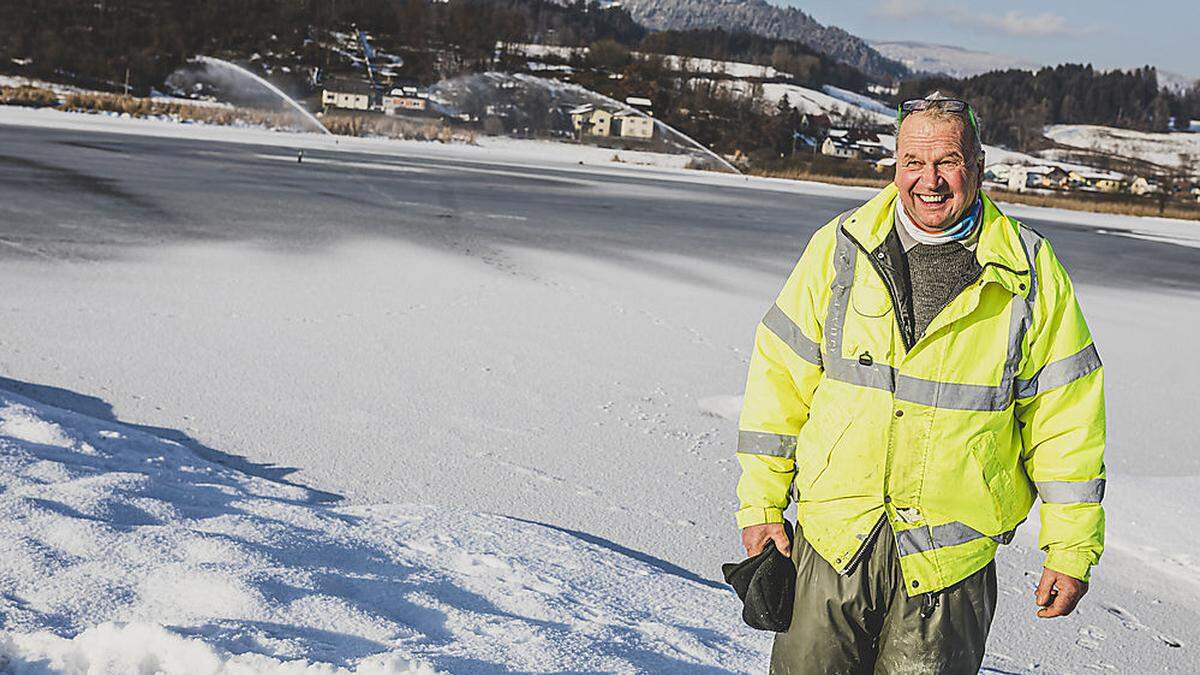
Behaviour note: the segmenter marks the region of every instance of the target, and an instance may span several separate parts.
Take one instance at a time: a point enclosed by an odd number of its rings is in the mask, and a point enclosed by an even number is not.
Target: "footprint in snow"
[[[1090,625],[1078,630],[1079,636],[1075,644],[1087,650],[1096,650],[1101,646],[1101,642],[1106,638],[1105,634],[1098,626]]]
[[[1135,630],[1147,628],[1144,624],[1139,621],[1134,615],[1120,606],[1115,605],[1101,604],[1102,608],[1117,619],[1126,628],[1130,630]]]
[[[1156,637],[1158,640],[1162,642],[1169,647],[1174,648],[1182,648],[1182,643],[1167,636],[1161,634],[1157,634]]]
[[[1119,606],[1115,605],[1102,605],[1103,609],[1118,619],[1125,628],[1132,630],[1152,630],[1150,627],[1142,623],[1131,613]],[[1173,648],[1182,648],[1182,643],[1166,635],[1155,633],[1155,638],[1167,646]]]

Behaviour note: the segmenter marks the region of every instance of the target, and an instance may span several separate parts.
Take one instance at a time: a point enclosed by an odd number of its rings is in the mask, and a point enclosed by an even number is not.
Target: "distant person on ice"
[[[1040,497],[1042,574],[1033,599],[1042,618],[1069,615],[1086,591],[1089,571],[1103,552],[1105,419],[1102,366],[1066,272],[1046,239],[1003,213],[980,189],[984,163],[977,118],[968,103],[936,96],[905,102],[900,109],[894,182],[862,206],[840,215],[813,235],[782,291],[757,329],[740,423],[737,453],[742,469],[737,517],[745,550],[753,556],[772,543],[792,558],[798,573],[791,628],[776,635],[770,668],[772,674],[977,673],[998,597],[994,557]],[[793,544],[781,524],[789,501],[796,502],[798,526]]]

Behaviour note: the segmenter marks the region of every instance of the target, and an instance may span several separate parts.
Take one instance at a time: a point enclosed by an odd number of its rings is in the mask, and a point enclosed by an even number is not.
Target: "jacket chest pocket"
[[[889,293],[885,288],[868,285],[858,285],[851,292],[851,304],[855,312],[864,317],[879,318],[888,315],[892,310],[892,303]]]
[[[855,286],[850,296],[850,308],[846,315],[844,335],[847,349],[845,356],[852,359],[859,359],[862,364],[868,366],[877,361],[881,363],[894,363],[893,355],[896,350],[893,307],[890,295],[885,288],[869,283],[862,283]]]

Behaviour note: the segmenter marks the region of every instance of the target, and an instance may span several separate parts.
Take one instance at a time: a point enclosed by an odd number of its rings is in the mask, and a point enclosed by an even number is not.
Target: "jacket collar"
[[[980,191],[983,207],[980,226],[981,230],[975,252],[977,261],[984,269],[984,279],[997,281],[1015,295],[1026,296],[1030,266],[1020,239],[1017,223],[1004,215],[986,193]],[[887,186],[843,221],[841,229],[869,253],[881,245],[894,226],[894,211],[898,190],[894,183]]]

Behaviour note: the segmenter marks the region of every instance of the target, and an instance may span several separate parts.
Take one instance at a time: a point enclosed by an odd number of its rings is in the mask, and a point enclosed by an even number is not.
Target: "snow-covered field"
[[[134,245],[111,259],[7,259],[0,268],[0,376],[0,611],[6,631],[0,644],[9,672],[148,673],[497,671],[762,672],[768,637],[740,628],[736,598],[716,584],[717,563],[740,555],[732,521],[735,419],[753,327],[783,280],[774,266],[631,248],[614,257],[502,242],[452,252],[390,237],[357,236],[314,247],[279,248],[254,239]],[[1107,368],[1110,431],[1109,550],[1077,615],[1051,623],[1033,619],[1032,588],[1039,568],[1035,516],[1000,553],[1000,605],[985,672],[1199,672],[1200,659],[1200,544],[1193,535],[1200,475],[1193,416],[1200,403],[1200,361],[1189,357],[1200,313],[1200,295],[1151,287],[1117,289],[1083,285],[1079,292]],[[872,190],[613,164],[579,165],[576,157],[544,157],[545,145],[450,146],[361,140],[337,144],[315,136],[209,128],[46,112],[0,110],[0,122],[155,134],[273,146],[453,158],[467,171],[526,178],[542,167],[568,172],[574,189],[622,198],[667,195],[679,186],[712,187],[692,194],[716,208],[736,188],[765,203],[784,194],[864,199]],[[1189,236],[1193,224],[1011,206],[1011,213],[1049,223],[1045,235],[1086,230],[1118,254],[1130,231]],[[523,218],[461,202],[462,218]],[[346,158],[346,170],[373,170],[370,155]]]
[[[1164,166],[1195,172],[1200,171],[1200,135],[1188,132],[1154,133],[1092,125],[1051,125],[1046,128],[1045,135],[1052,140],[1067,146],[1125,157],[1132,157]]]

